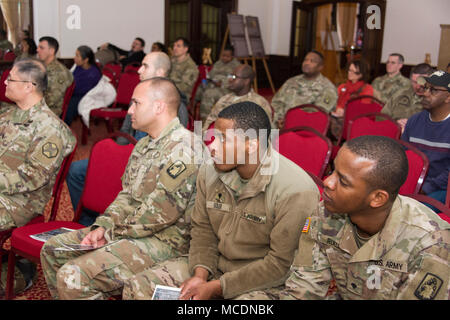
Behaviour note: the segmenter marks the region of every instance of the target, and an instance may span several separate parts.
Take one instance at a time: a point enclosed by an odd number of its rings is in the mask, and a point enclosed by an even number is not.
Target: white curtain
[[[349,46],[354,45],[355,35],[354,37],[356,23],[357,13],[357,9],[358,3],[337,3],[337,30],[341,41],[341,45],[348,48]]]
[[[30,22],[30,0],[0,0],[0,6],[4,18],[8,27],[8,39],[16,46],[20,40],[19,37],[20,31],[23,29],[28,29]]]

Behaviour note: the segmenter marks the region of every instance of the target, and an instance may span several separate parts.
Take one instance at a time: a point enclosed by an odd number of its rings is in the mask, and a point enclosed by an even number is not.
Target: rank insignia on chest
[[[310,225],[310,217],[309,217],[307,218],[306,218],[304,226],[302,230],[303,233],[307,233],[309,231]]]
[[[214,200],[215,202],[219,203],[223,203],[224,201],[224,197],[222,193],[220,192],[218,192],[215,197]]]
[[[178,160],[174,162],[167,170],[168,175],[172,178],[175,179],[182,173],[186,170],[186,166],[182,161]]]
[[[48,142],[42,146],[42,154],[49,159],[54,158],[58,155],[59,151],[59,150],[56,144],[51,142]]]
[[[442,279],[441,279],[437,276],[431,273],[427,273],[415,291],[414,294],[418,299],[425,300],[431,300],[435,298],[441,287],[443,283]]]

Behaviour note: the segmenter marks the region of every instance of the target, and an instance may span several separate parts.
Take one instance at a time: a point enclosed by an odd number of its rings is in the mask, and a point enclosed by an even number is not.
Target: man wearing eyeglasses
[[[272,108],[267,100],[252,89],[251,85],[255,75],[252,69],[249,65],[241,64],[234,69],[233,73],[228,76],[228,89],[232,92],[219,99],[213,107],[210,113],[206,119],[203,128],[204,131],[208,129],[211,124],[216,121],[220,112],[227,107],[238,102],[247,101],[253,102],[263,108],[269,118],[272,125],[273,119]]]
[[[433,198],[445,203],[450,165],[450,74],[443,71],[437,71],[425,78],[426,82],[423,95],[422,104],[425,110],[412,116],[408,121],[401,139],[411,143],[427,155],[429,162],[429,169],[422,187],[422,192]]]
[[[410,87],[410,83],[409,79],[403,76],[400,71],[403,66],[404,60],[403,55],[397,53],[393,53],[389,55],[388,60],[386,64],[386,74],[382,76],[378,77],[372,82],[372,86],[374,89],[374,96],[380,100],[385,104],[397,91]]]
[[[0,117],[0,231],[23,226],[36,217],[43,214],[45,206],[51,197],[53,186],[63,160],[75,148],[76,140],[68,126],[56,116],[47,106],[42,96],[47,86],[47,77],[45,65],[36,59],[24,59],[15,63],[8,77],[5,81],[6,87],[5,95],[16,104],[6,105],[2,103]],[[26,286],[19,284],[20,280],[16,279],[15,292],[19,291]]]
[[[395,120],[396,120],[403,130],[408,119],[413,115],[423,110],[422,103],[424,85],[419,78],[429,76],[435,69],[428,64],[422,63],[415,66],[411,71],[410,78],[411,86],[402,90],[401,90],[393,95],[384,106],[381,112],[386,114]]]

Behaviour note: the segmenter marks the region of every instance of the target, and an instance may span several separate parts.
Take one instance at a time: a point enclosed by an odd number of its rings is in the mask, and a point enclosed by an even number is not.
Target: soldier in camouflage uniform
[[[448,300],[450,291],[450,254],[450,225],[425,206],[410,198],[398,195],[398,190],[406,179],[408,172],[408,161],[401,146],[390,138],[373,136],[362,136],[349,141],[340,150],[335,161],[335,172],[324,181],[323,199],[317,212],[305,223],[299,243],[299,249],[291,269],[291,276],[286,282],[286,289],[281,294],[282,299],[419,299],[423,300],[442,299]],[[336,289],[330,296],[326,295],[333,278],[336,283]]]
[[[37,50],[37,57],[46,64],[48,77],[48,86],[44,96],[46,102],[49,107],[56,115],[61,116],[62,112],[62,106],[66,89],[73,83],[73,75],[66,67],[57,60],[56,56],[59,46],[58,41],[51,37],[43,37],[39,40],[39,44]]]
[[[384,103],[385,103],[398,92],[404,89],[407,89],[411,87],[411,83],[409,79],[403,76],[400,71],[403,66],[404,59],[402,55],[397,53],[395,53],[390,55],[386,64],[386,74],[382,76],[375,78],[371,84],[374,89],[374,96]]]
[[[0,29],[0,48],[2,52],[3,50],[3,54],[8,50],[13,50],[13,45],[7,38],[7,32],[2,29]]]
[[[103,215],[99,216],[91,227],[54,237],[47,241],[41,252],[41,261],[46,281],[53,298],[68,299],[102,299],[111,294],[120,293],[125,280],[155,263],[187,253],[189,244],[190,214],[194,203],[196,188],[195,183],[199,164],[194,161],[196,152],[202,152],[202,141],[198,139],[192,144],[193,134],[182,126],[176,116],[180,98],[177,89],[169,79],[156,77],[142,82],[135,88],[129,110],[134,128],[148,133],[147,137],[142,138],[136,145],[131,155],[122,180],[123,189]],[[56,251],[55,247],[61,247],[62,243],[78,243],[96,246],[94,251]]]
[[[251,86],[253,79],[255,75],[252,69],[249,65],[239,64],[234,70],[228,84],[228,88],[231,92],[218,100],[207,117],[203,125],[203,131],[207,130],[212,123],[217,119],[220,112],[227,107],[238,102],[249,101],[253,102],[263,108],[269,118],[272,128],[273,126],[273,121],[272,108],[269,102],[265,98],[254,92]]]
[[[210,146],[214,164],[207,163],[200,168],[197,183],[197,196],[192,217],[192,227],[189,257],[182,257],[156,265],[126,282],[123,293],[123,299],[151,299],[156,284],[163,284],[182,288],[181,299],[206,299],[222,297],[226,299],[234,298],[243,299],[253,290],[262,289],[268,292],[276,291],[285,281],[303,223],[308,215],[313,213],[319,202],[319,192],[311,177],[299,167],[275,151],[264,135],[248,135],[249,140],[243,143],[244,135],[229,132],[235,129],[241,129],[245,132],[267,130],[270,137],[270,123],[267,116],[260,107],[251,102],[246,101],[229,106],[220,113],[215,128],[221,133]],[[228,163],[227,156],[233,149],[236,157]],[[252,157],[258,152],[259,157]]]
[[[316,51],[311,51],[306,55],[302,64],[302,70],[303,74],[293,77],[287,80],[274,96],[271,102],[275,112],[274,120],[280,129],[283,125],[284,121],[284,117],[288,110],[294,107],[304,104],[313,104],[321,107],[330,112],[335,108],[338,96],[336,88],[334,84],[320,73],[324,64],[323,55]]]
[[[173,51],[171,61],[171,71],[168,77],[174,82],[177,87],[186,97],[189,102],[194,85],[197,80],[199,73],[197,66],[190,56],[189,52],[189,48],[190,44],[187,39],[181,37],[174,41],[173,47]]]
[[[6,82],[6,96],[17,104],[2,107],[3,111],[0,116],[0,230],[23,226],[35,217],[43,213],[46,204],[50,200],[54,183],[63,159],[73,150],[76,144],[76,139],[68,127],[50,111],[43,99],[43,92],[46,86],[45,75],[45,65],[39,61],[31,59],[25,59],[15,63]]]
[[[403,129],[409,117],[423,110],[422,103],[423,93],[424,95],[423,87],[425,80],[418,78],[429,76],[434,70],[431,66],[425,63],[423,63],[414,67],[411,71],[410,79],[411,87],[400,90],[391,97],[384,106],[381,112],[388,115],[395,120]]]
[[[222,97],[231,92],[228,88],[228,75],[230,75],[240,63],[237,59],[233,57],[233,47],[226,47],[221,54],[220,60],[215,63],[207,76],[207,85],[204,87],[203,85],[198,87],[196,94],[196,100],[201,101],[200,106],[200,116],[202,120],[205,120],[215,103]]]

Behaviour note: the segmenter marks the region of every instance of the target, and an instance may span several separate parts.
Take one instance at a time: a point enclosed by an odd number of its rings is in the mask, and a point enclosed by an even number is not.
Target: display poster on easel
[[[250,56],[246,38],[245,34],[245,30],[244,17],[238,14],[227,14],[229,31],[231,45],[234,47],[234,56],[237,58],[247,58]]]
[[[246,16],[247,33],[248,33],[249,40],[252,53],[254,57],[259,58],[265,57],[265,52],[259,25],[258,17],[250,16]]]

